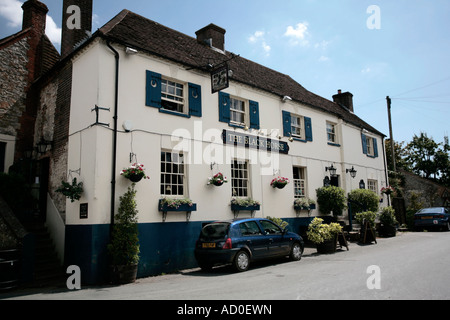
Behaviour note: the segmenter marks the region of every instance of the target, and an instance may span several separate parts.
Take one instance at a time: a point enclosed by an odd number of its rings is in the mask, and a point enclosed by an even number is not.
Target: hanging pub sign
[[[219,66],[211,71],[211,82],[212,92],[213,94],[229,87],[229,72],[228,65],[225,63]]]
[[[289,146],[287,142],[282,141],[275,139],[266,138],[258,136],[250,135],[242,133],[238,133],[233,131],[224,130],[222,134],[223,142],[228,145],[242,146],[246,148],[250,148],[272,152],[278,152],[282,154],[289,154]]]

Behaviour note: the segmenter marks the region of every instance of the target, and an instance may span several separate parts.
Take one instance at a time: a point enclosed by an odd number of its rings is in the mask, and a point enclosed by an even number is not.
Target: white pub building
[[[127,10],[123,10],[109,22],[63,55],[57,65],[38,81],[40,93],[37,121],[54,123],[35,127],[35,144],[43,136],[54,143],[47,154],[50,167],[46,221],[52,232],[65,265],[79,265],[85,283],[102,283],[107,276],[108,259],[106,246],[109,241],[112,219],[119,205],[119,197],[127,191],[132,182],[120,175],[121,171],[134,163],[143,164],[147,178],[136,183],[139,228],[140,256],[138,276],[142,277],[196,266],[194,247],[202,225],[210,221],[247,217],[278,217],[288,222],[290,230],[301,234],[315,216],[321,216],[319,209],[301,210],[294,208],[294,201],[299,198],[316,199],[316,189],[328,184],[339,186],[347,193],[361,185],[380,194],[380,189],[388,184],[384,150],[384,135],[354,114],[352,94],[339,91],[330,101],[307,90],[287,75],[275,71],[225,50],[225,30],[213,24],[204,27],[192,37],[171,29]],[[62,181],[74,178],[83,183],[84,191],[80,200],[72,202],[55,191]],[[161,208],[160,201],[164,198],[190,199],[194,205],[173,211]],[[260,204],[251,210],[231,206],[232,199],[254,199]],[[288,178],[290,183],[283,189],[272,188],[271,181],[278,177]],[[227,178],[227,182],[218,187],[208,181],[218,173]],[[349,223],[348,215],[345,211],[339,219]],[[72,1],[64,1],[66,7]]]

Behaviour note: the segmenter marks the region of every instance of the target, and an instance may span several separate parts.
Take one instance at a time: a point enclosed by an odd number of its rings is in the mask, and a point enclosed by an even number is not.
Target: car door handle
[[[273,238],[270,238],[269,241],[269,243],[273,243]]]

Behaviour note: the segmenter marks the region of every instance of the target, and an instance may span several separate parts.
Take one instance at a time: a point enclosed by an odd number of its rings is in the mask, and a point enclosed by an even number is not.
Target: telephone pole
[[[395,142],[394,142],[392,126],[391,113],[391,99],[388,95],[387,98],[387,102],[388,114],[389,126],[390,136],[391,152],[391,156],[393,168],[393,171],[396,172],[396,163],[394,150],[394,146]]]

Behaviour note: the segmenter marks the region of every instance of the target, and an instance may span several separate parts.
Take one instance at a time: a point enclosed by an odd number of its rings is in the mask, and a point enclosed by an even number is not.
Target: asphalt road
[[[214,269],[210,274],[197,269],[184,270],[180,273],[140,279],[136,283],[122,286],[84,287],[79,290],[71,291],[65,288],[46,289],[41,292],[33,291],[18,291],[0,295],[0,299],[27,300],[175,300],[179,301],[206,300],[236,301],[241,300],[307,300],[312,299],[345,300],[349,299],[368,300],[446,300],[450,299],[450,276],[448,270],[450,266],[450,232],[398,233],[396,238],[377,239],[378,244],[364,245],[349,243],[349,251],[344,249],[330,255],[317,255],[315,248],[306,248],[302,261],[294,262],[279,260],[253,265],[250,270],[244,273],[235,273],[226,267]]]

